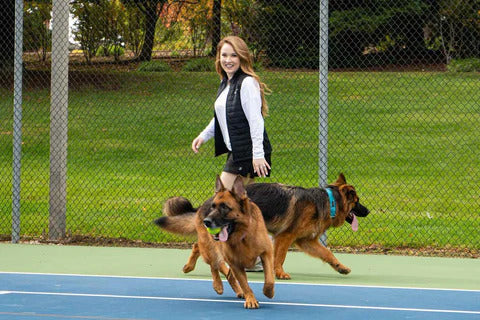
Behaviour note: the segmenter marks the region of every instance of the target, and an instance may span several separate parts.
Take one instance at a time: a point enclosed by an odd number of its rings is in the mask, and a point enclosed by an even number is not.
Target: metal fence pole
[[[319,185],[322,186],[326,185],[327,181],[328,165],[328,88],[328,0],[320,0],[319,25],[319,102]]]
[[[68,105],[68,62],[69,54],[68,49],[69,11],[68,2],[60,0],[53,0],[52,7],[52,52],[51,83],[50,132],[50,185],[49,204],[50,208],[49,225],[49,238],[53,240],[57,240],[65,236],[66,222],[66,185],[67,151]]]
[[[20,238],[20,225],[21,175],[21,169],[22,115],[22,92],[23,66],[22,62],[23,48],[23,0],[15,0],[15,34],[14,57],[14,104],[13,127],[13,167],[12,196],[12,243],[17,243]]]
[[[327,184],[328,162],[328,0],[320,0],[319,17],[319,160],[319,186],[321,187]],[[327,234],[323,233],[320,238],[321,243],[326,246],[327,244]]]

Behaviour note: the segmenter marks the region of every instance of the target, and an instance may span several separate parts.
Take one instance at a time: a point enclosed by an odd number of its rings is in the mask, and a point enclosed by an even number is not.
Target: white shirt
[[[261,111],[262,103],[259,84],[253,77],[249,76],[243,80],[240,93],[242,108],[250,127],[250,134],[252,141],[253,150],[252,159],[260,159],[264,158],[263,142],[264,124],[264,120]],[[226,147],[231,151],[232,151],[227,125],[226,116],[226,100],[230,87],[228,84],[225,89],[220,94],[215,102],[215,111]],[[213,137],[215,133],[215,120],[213,117],[212,119],[205,129],[200,133],[200,137],[204,139],[205,142]]]

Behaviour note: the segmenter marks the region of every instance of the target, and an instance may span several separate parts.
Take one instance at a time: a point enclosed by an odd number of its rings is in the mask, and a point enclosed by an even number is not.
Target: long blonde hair
[[[247,45],[244,40],[237,36],[227,36],[220,41],[217,46],[216,58],[215,63],[216,70],[222,79],[226,78],[226,74],[221,65],[220,58],[220,53],[222,46],[226,43],[232,46],[234,51],[238,56],[240,60],[240,67],[242,71],[255,79],[259,83],[262,103],[261,112],[264,117],[268,115],[268,105],[265,96],[266,93],[270,93],[271,91],[265,83],[261,82],[259,76],[255,72],[253,68],[253,59],[251,55]]]

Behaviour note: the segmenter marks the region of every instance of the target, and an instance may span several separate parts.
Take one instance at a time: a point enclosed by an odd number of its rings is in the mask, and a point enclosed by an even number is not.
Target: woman
[[[268,88],[260,79],[253,69],[253,60],[246,44],[242,39],[236,36],[227,36],[217,44],[217,52],[215,64],[217,72],[222,80],[217,93],[214,116],[206,128],[193,141],[191,147],[194,152],[198,153],[200,146],[213,137],[215,141],[215,156],[227,153],[227,160],[220,177],[225,187],[230,189],[236,176],[241,175],[244,179],[245,184],[252,183],[256,176],[265,177],[270,175],[271,163],[270,157],[272,149],[266,132],[264,128],[264,118],[267,114],[268,108],[265,98],[265,92]]]

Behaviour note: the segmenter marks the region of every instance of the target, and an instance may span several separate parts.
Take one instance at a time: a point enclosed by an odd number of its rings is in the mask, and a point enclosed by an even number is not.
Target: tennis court
[[[250,284],[260,304],[259,310],[244,310],[242,300],[238,299],[226,283],[224,295],[217,295],[212,289],[208,266],[200,261],[192,273],[185,275],[180,271],[190,251],[175,249],[87,247],[43,245],[22,245],[0,244],[0,319],[211,319],[226,316],[230,319],[263,319],[272,317],[276,319],[350,319],[354,318],[363,319],[480,319],[480,281],[477,275],[480,266],[479,259],[437,258],[371,255],[337,254],[338,258],[353,270],[349,276],[337,275],[329,266],[300,252],[289,252],[285,266],[292,276],[292,281],[277,281],[273,300],[262,295],[263,273],[248,273]]]

